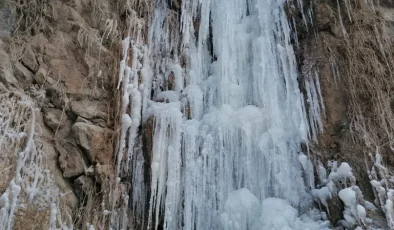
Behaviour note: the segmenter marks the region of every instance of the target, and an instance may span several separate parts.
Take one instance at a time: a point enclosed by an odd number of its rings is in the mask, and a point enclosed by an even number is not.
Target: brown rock
[[[107,120],[108,118],[108,110],[106,105],[104,101],[99,101],[84,99],[85,100],[75,101],[71,101],[71,110],[77,115],[87,119],[100,118]]]
[[[62,110],[56,109],[46,109],[44,117],[44,122],[54,131],[60,128],[64,127],[65,123],[66,119],[67,121],[67,116]]]
[[[59,159],[58,157],[59,165],[63,173],[63,177],[68,178],[80,175],[85,172],[85,165],[83,160],[81,151],[78,148],[74,143],[66,141],[63,141],[63,142],[56,144],[56,149],[59,154]]]
[[[102,128],[98,126],[93,125],[81,122],[78,122],[73,125],[72,130],[73,135],[77,142],[84,150],[87,154],[88,158],[93,162],[98,162],[104,164],[108,164],[112,162],[112,147],[109,141],[112,135],[112,131],[108,129]]]

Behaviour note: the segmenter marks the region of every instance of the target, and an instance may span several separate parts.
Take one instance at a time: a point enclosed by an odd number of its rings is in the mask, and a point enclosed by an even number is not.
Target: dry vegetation
[[[350,118],[350,129],[355,141],[367,147],[365,153],[375,152],[376,150],[383,153],[386,159],[389,159],[392,165],[394,162],[392,151],[394,151],[394,97],[393,93],[394,87],[393,65],[394,67],[393,52],[393,38],[389,36],[389,32],[382,17],[378,11],[377,5],[366,4],[365,1],[353,0],[348,0],[332,8],[335,13],[337,21],[337,27],[340,32],[341,38],[333,40],[323,37],[327,52],[329,56],[329,60],[335,60],[340,70],[340,76],[346,85],[350,101],[348,117]]]

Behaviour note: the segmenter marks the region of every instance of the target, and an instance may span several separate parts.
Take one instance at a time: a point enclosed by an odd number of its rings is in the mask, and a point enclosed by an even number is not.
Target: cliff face
[[[0,0],[0,22],[0,44],[0,192],[2,199],[21,204],[10,222],[0,220],[5,226],[12,224],[14,229],[47,229],[59,223],[81,229],[88,223],[100,229],[108,226],[110,210],[120,209],[127,214],[131,211],[125,208],[120,194],[128,194],[130,187],[128,175],[118,179],[115,175],[114,153],[117,149],[120,131],[118,120],[121,100],[116,88],[119,62],[121,58],[121,39],[127,34],[133,34],[137,27],[145,28],[152,7],[148,1],[72,0],[40,0],[22,1]],[[323,124],[324,129],[310,149],[316,165],[332,160],[347,162],[351,165],[364,198],[372,202],[376,199],[376,191],[371,187],[369,173],[374,166],[376,153],[381,154],[390,176],[394,161],[392,152],[394,115],[393,110],[392,42],[394,15],[393,6],[387,1],[374,8],[362,1],[318,1],[312,7],[314,14],[312,31],[299,30],[298,54],[300,62],[300,70],[305,76],[316,71],[320,79],[325,109]],[[334,224],[343,217],[343,206],[339,198],[332,198],[330,206],[330,218]],[[145,151],[149,152],[152,145],[153,122],[150,118],[142,127]],[[370,214],[376,226],[387,227],[382,219],[383,213],[377,211]],[[176,1],[171,5],[173,13],[180,10],[180,1]],[[147,32],[142,28],[142,40]],[[393,186],[391,181],[387,187]]]
[[[18,208],[14,220],[14,229],[48,229],[54,211],[62,212],[64,223],[73,224],[78,228],[82,228],[81,223],[93,221],[94,213],[103,207],[95,207],[104,204],[103,195],[96,194],[109,192],[109,184],[113,169],[114,136],[116,105],[116,94],[113,86],[119,59],[119,42],[122,27],[119,10],[116,2],[87,0],[81,1],[35,0],[31,1],[0,1],[0,16],[2,20],[0,28],[0,80],[2,112],[0,116],[4,122],[1,129],[1,160],[0,169],[1,175],[0,194],[9,193],[11,200],[15,191],[8,184],[18,176],[22,177],[22,190],[18,197],[18,203],[27,205]],[[35,205],[29,203],[25,197],[31,194],[24,189],[37,186],[38,195],[45,196],[46,191],[43,187],[46,182],[45,171],[34,171],[35,167],[39,167],[43,170],[48,170],[54,186],[58,190],[51,201],[42,201]],[[18,144],[5,135],[8,131],[22,132],[34,135],[33,153],[23,162],[19,163],[18,151],[22,151],[27,140],[21,137]],[[7,111],[5,108],[7,101],[16,104]],[[25,116],[18,125],[15,116]],[[20,100],[27,100],[29,105],[21,105]],[[29,163],[33,171],[24,170]],[[36,125],[34,129],[28,126],[32,123]],[[50,207],[52,202],[57,208]]]
[[[316,167],[320,161],[324,166],[329,161],[348,162],[352,167],[357,181],[356,185],[361,189],[364,199],[376,204],[379,210],[368,215],[374,220],[373,225],[384,228],[391,228],[384,219],[385,208],[380,209],[382,204],[378,195],[377,187],[372,186],[372,180],[384,180],[391,177],[393,164],[392,144],[392,122],[393,112],[391,91],[393,79],[392,70],[393,26],[392,21],[393,5],[388,2],[377,3],[360,1],[317,1],[313,7],[314,17],[314,28],[312,33],[305,33],[301,36],[299,53],[303,68],[310,66],[320,77],[321,85],[325,108],[323,119],[324,132],[319,135],[318,141],[312,148]],[[334,197],[329,204],[331,214],[330,218],[333,224],[343,218],[343,205],[339,198]],[[376,156],[383,158],[384,176],[375,176],[375,168],[378,164]],[[384,190],[392,188],[392,182],[389,178]]]

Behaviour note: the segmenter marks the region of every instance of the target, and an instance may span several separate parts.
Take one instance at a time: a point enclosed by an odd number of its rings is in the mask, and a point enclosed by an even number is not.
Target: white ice
[[[166,1],[156,1],[149,33],[149,55],[152,65],[149,69],[145,55],[141,72],[143,77],[142,110],[144,122],[150,117],[154,120],[153,148],[150,165],[149,227],[157,228],[162,218],[163,229],[249,229],[256,216],[256,209],[262,204],[263,208],[258,220],[264,219],[265,229],[275,226],[276,222],[269,222],[265,215],[269,215],[268,205],[278,205],[272,213],[282,211],[288,214],[283,221],[289,229],[306,229],[297,210],[307,210],[312,204],[311,190],[315,188],[312,162],[302,152],[301,144],[307,144],[311,135],[321,131],[320,117],[323,112],[321,101],[320,84],[318,78],[309,78],[310,88],[305,89],[311,94],[308,98],[309,104],[314,106],[309,115],[313,115],[313,121],[308,120],[303,95],[300,90],[296,59],[291,42],[291,33],[284,7],[285,1],[270,0],[266,1],[246,0],[198,0],[182,1],[179,32],[166,16],[171,14]],[[135,164],[133,175],[141,175],[141,164]],[[164,91],[167,85],[166,80],[171,80],[174,86],[171,91]],[[326,188],[320,195],[321,200],[326,200],[329,196]],[[319,229],[317,223],[309,229]],[[315,130],[310,130],[310,124],[314,124]],[[152,90],[147,91],[148,85],[152,85]],[[197,28],[195,21],[201,22]]]

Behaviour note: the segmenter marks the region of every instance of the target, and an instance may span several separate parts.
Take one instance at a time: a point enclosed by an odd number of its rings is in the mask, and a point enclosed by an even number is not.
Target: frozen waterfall
[[[307,145],[309,139],[313,138],[321,127],[320,118],[323,109],[318,78],[305,78],[309,115],[301,92],[295,55],[291,43],[291,31],[284,9],[285,0],[196,0],[182,1],[178,16],[170,11],[168,1],[156,0],[148,38],[148,48],[144,49],[126,39],[124,43],[124,54],[126,58],[129,46],[133,46],[133,61],[129,68],[122,62],[120,82],[123,78],[124,108],[122,138],[135,138],[135,133],[141,119],[143,124],[153,120],[151,155],[143,157],[139,141],[123,141],[120,148],[125,148],[127,142],[135,150],[131,154],[133,182],[132,203],[135,212],[145,212],[148,217],[146,226],[155,229],[161,228],[170,230],[247,229],[322,229],[325,222],[318,222],[320,213],[309,213],[308,217],[298,215],[310,208],[312,201],[310,192],[313,187],[313,173],[308,175],[304,161],[299,161],[303,156],[301,144]],[[133,108],[141,108],[142,115],[125,113],[129,102]],[[138,80],[137,70],[141,74],[142,84],[137,88]],[[149,172],[148,181],[144,185],[144,170]],[[173,22],[180,17],[180,23]],[[148,190],[150,195],[143,198]]]

